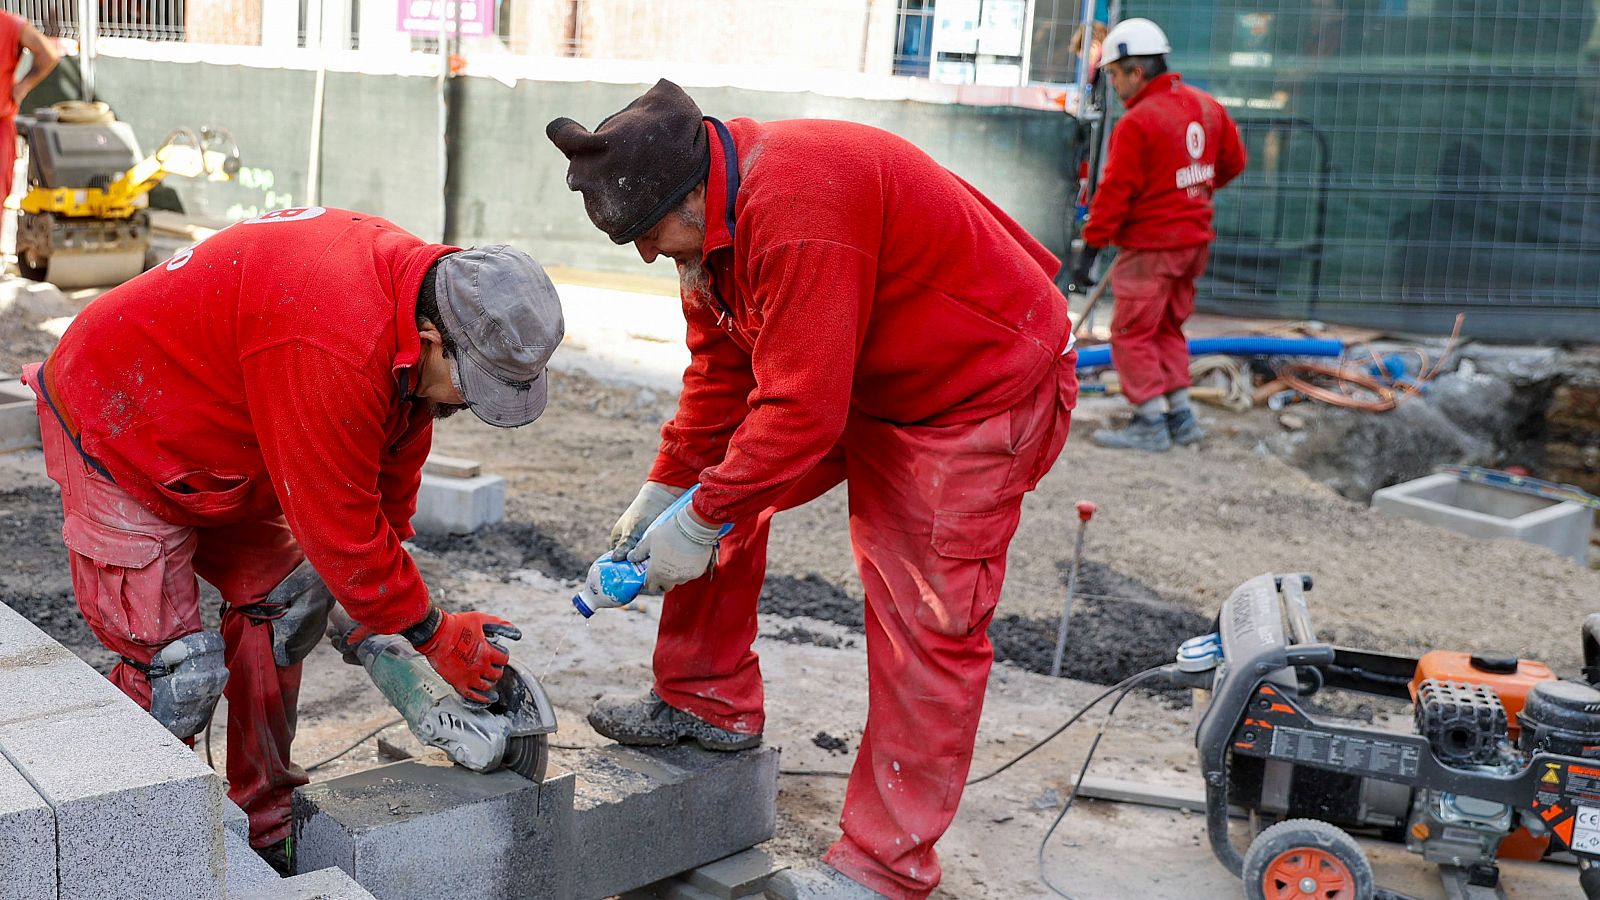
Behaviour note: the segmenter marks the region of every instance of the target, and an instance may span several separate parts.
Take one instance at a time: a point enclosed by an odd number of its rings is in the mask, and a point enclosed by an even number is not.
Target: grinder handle
[[[1591,613],[1584,621],[1582,633],[1583,656],[1584,658],[1583,675],[1586,681],[1592,685],[1600,686],[1600,613]]]

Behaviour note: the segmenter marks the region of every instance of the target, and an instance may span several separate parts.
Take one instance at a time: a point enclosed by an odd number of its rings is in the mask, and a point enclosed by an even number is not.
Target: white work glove
[[[614,525],[610,534],[611,555],[614,561],[622,561],[638,543],[643,533],[686,489],[648,481],[641,487],[637,496]]]
[[[690,507],[686,506],[674,513],[672,517],[649,532],[627,556],[629,561],[637,563],[650,560],[644,591],[664,591],[702,576],[712,564],[721,527],[701,525],[690,516]]]

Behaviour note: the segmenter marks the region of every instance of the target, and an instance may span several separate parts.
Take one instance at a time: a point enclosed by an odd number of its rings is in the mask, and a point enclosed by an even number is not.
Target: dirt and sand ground
[[[1280,426],[1270,414],[1204,411],[1213,436],[1203,447],[1151,458],[1099,450],[1086,436],[1121,410],[1116,401],[1084,402],[1063,458],[1026,505],[992,634],[999,659],[987,698],[973,773],[985,772],[1044,735],[1109,680],[1169,659],[1178,640],[1203,630],[1232,587],[1261,571],[1310,571],[1317,577],[1311,605],[1322,636],[1344,643],[1406,653],[1442,647],[1527,654],[1576,675],[1580,621],[1600,605],[1600,576],[1526,544],[1478,541],[1371,512],[1312,480],[1267,450]],[[658,599],[583,621],[566,601],[649,466],[658,426],[676,401],[657,377],[601,380],[576,370],[590,349],[579,347],[553,382],[550,410],[531,428],[502,432],[463,415],[440,424],[436,451],[476,459],[509,482],[506,522],[471,538],[417,541],[417,557],[442,603],[507,614],[528,633],[517,654],[540,676],[559,709],[561,745],[597,743],[582,716],[598,694],[645,687]],[[785,770],[847,772],[866,713],[860,593],[848,553],[843,492],[775,518],[759,649],[768,686],[769,743],[782,749]],[[1074,811],[1045,854],[1051,878],[1083,897],[1236,897],[1237,884],[1211,859],[1196,815],[1088,802]],[[969,789],[952,830],[940,845],[946,875],[939,896],[1016,898],[1044,896],[1033,856],[1093,732],[1071,732],[1004,775]],[[36,450],[0,458],[0,548],[10,563],[0,573],[0,595],[98,667],[109,663],[75,612],[58,533],[61,512]],[[1160,695],[1130,699],[1101,747],[1096,773],[1139,781],[1198,787],[1182,698]],[[308,661],[297,754],[305,763],[323,758],[394,716],[363,677],[323,647]],[[780,782],[780,830],[770,849],[789,862],[816,856],[833,839],[845,781],[837,777],[789,775]],[[1073,503],[1083,498],[1100,505],[1088,530],[1066,680],[1046,676],[1077,524]],[[1381,881],[1421,897],[1441,896],[1426,868],[1397,848],[1371,845]],[[1576,893],[1571,869],[1515,867],[1506,878],[1513,897],[1561,897]],[[50,345],[31,327],[0,326],[0,370],[12,371]],[[320,778],[384,762],[375,740],[314,773]],[[383,732],[388,744],[407,745],[403,727]],[[634,333],[646,352],[663,338]],[[225,729],[217,728],[213,750],[225,753]]]

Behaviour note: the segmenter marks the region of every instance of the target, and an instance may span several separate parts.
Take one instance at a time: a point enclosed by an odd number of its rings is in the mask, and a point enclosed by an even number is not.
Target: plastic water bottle
[[[589,568],[584,585],[572,599],[574,608],[587,619],[598,609],[622,607],[631,602],[641,591],[647,579],[649,558],[637,563],[626,560],[613,560],[607,550]],[[647,535],[670,519],[681,509],[689,504],[698,489],[698,484],[688,489],[661,513],[642,534]],[[731,528],[731,524],[722,527],[718,537],[726,535]]]

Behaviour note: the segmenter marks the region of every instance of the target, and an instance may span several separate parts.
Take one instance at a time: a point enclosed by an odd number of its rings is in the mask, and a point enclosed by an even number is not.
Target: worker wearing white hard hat
[[[1204,435],[1189,403],[1189,357],[1182,327],[1194,308],[1195,281],[1204,271],[1214,238],[1212,194],[1243,171],[1247,157],[1236,125],[1215,98],[1186,84],[1166,66],[1171,44],[1163,30],[1151,20],[1136,18],[1117,23],[1103,39],[1099,66],[1128,110],[1111,134],[1104,176],[1092,200],[1082,237],[1092,249],[1114,244],[1120,251],[1110,273],[1114,309],[1112,323],[1112,359],[1135,415],[1124,429],[1096,431],[1091,438],[1100,446],[1162,452],[1177,444],[1197,443]],[[1088,272],[1074,274],[1076,284],[1088,283]]]

